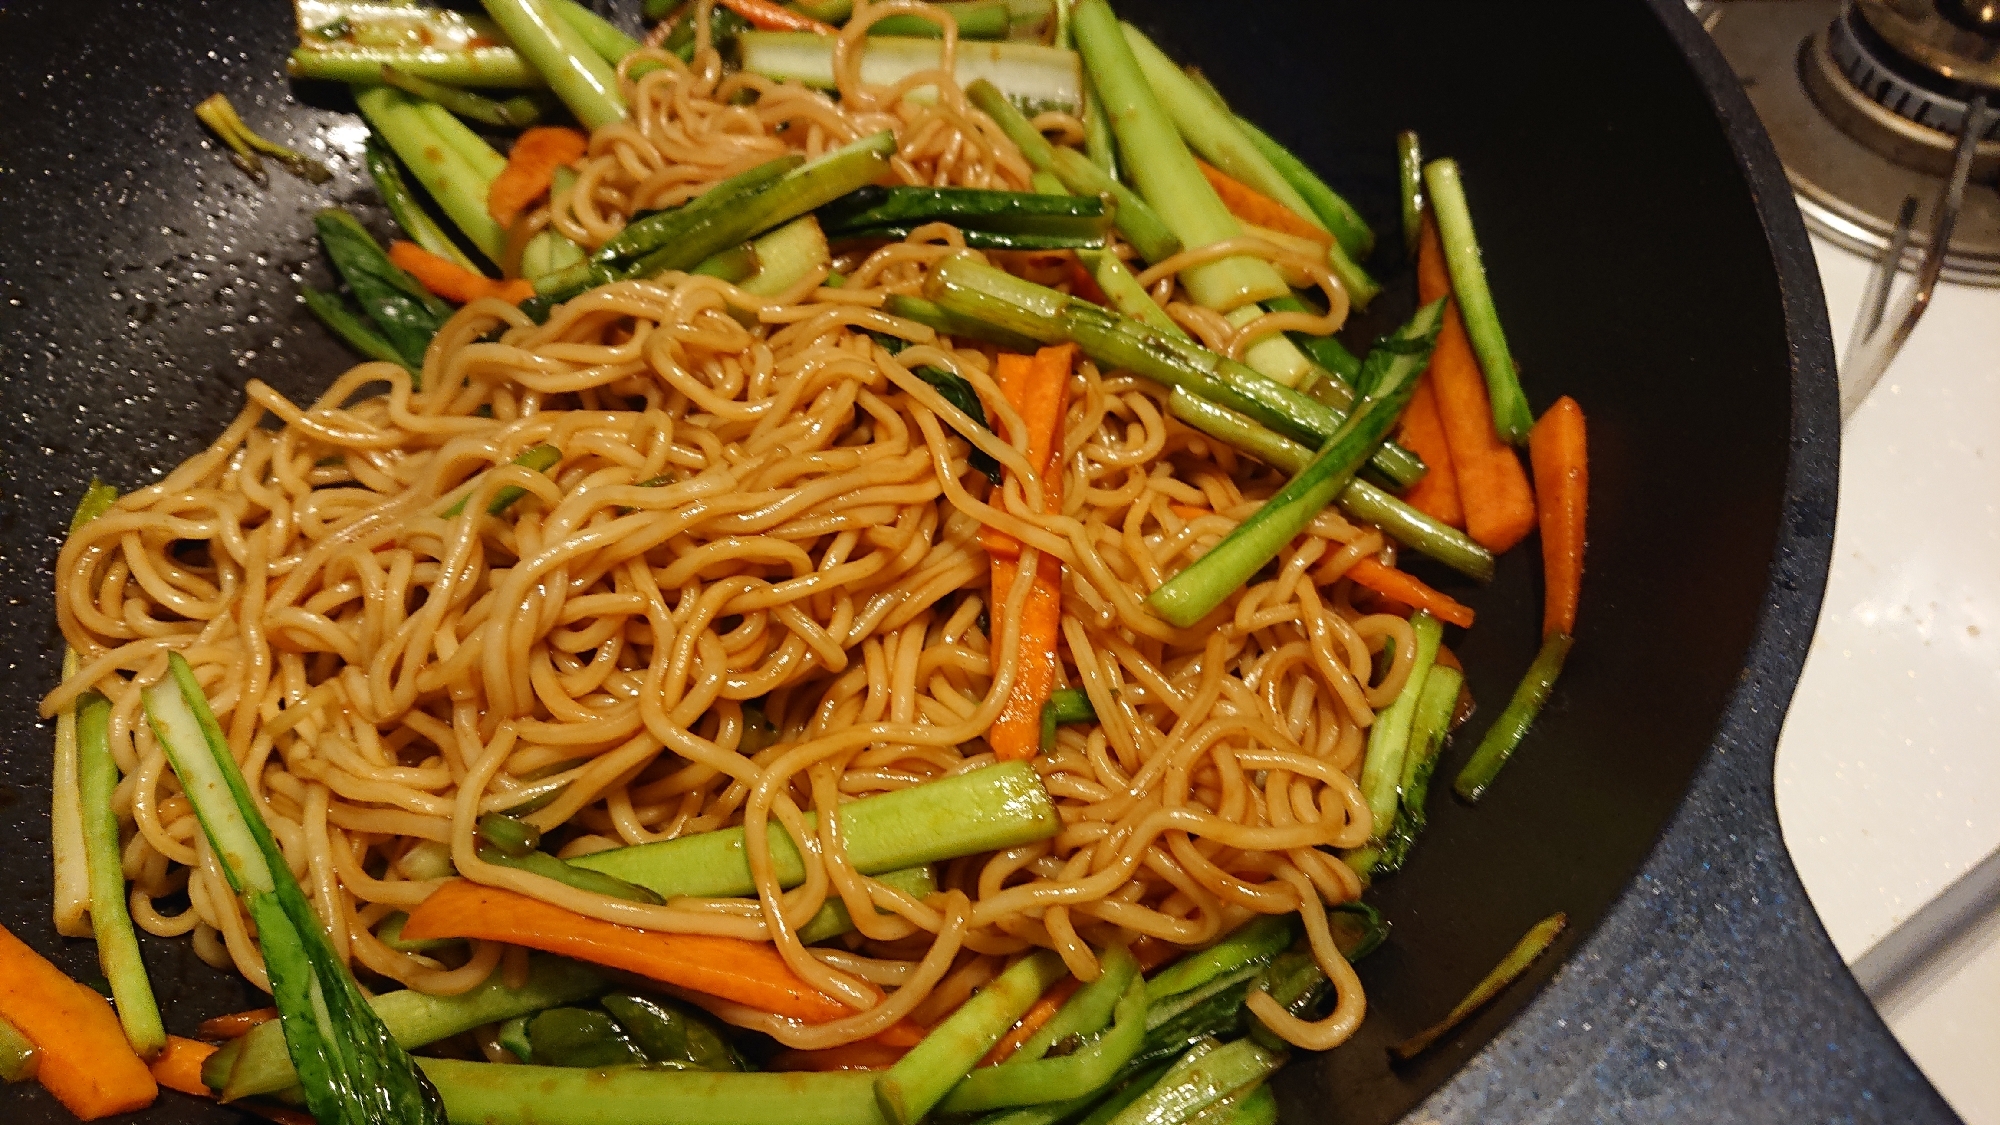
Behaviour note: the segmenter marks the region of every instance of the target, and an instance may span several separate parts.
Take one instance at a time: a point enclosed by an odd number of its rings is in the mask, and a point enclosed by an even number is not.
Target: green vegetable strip
[[[1036,235],[989,231],[966,226],[960,231],[968,248],[979,250],[1021,251],[1098,250],[1105,248],[1106,240],[1103,235]],[[862,228],[844,228],[831,236],[840,239],[878,239],[888,241],[906,240],[917,228],[914,224],[900,224]]]
[[[34,1077],[38,1067],[38,1056],[32,1043],[10,1022],[0,1018],[0,1080],[10,1084],[26,1081]]]
[[[1230,972],[1268,961],[1293,943],[1297,936],[1298,927],[1294,915],[1258,917],[1244,924],[1214,945],[1185,955],[1155,975],[1148,983],[1149,996],[1166,997],[1188,992]]]
[[[1566,913],[1558,912],[1537,923],[1495,967],[1467,995],[1444,1019],[1421,1032],[1391,1047],[1390,1051],[1397,1059],[1407,1060],[1420,1053],[1454,1028],[1468,1016],[1491,1001],[1526,970],[1540,956],[1549,949],[1567,925]]]
[[[428,251],[452,261],[470,272],[482,272],[424,209],[408,187],[396,158],[379,134],[371,131],[364,152],[364,163],[392,217],[410,239]]]
[[[1201,348],[1184,338],[963,257],[951,257],[934,266],[926,281],[926,296],[950,313],[1044,343],[1073,342],[1102,366],[1129,371],[1169,387],[1185,387],[1192,393],[1246,415],[1288,436],[1320,445],[1339,430],[1347,416],[1246,366]],[[1399,484],[1410,484],[1424,474],[1421,460],[1391,444],[1373,455],[1374,466]]]
[[[1436,664],[1431,671],[1418,702],[1410,740],[1410,751],[1404,762],[1399,809],[1394,826],[1379,846],[1372,845],[1346,853],[1346,861],[1366,878],[1376,878],[1399,871],[1427,823],[1426,797],[1444,739],[1448,734],[1464,679],[1457,670]]]
[[[351,347],[369,358],[402,366],[414,376],[421,374],[421,364],[412,364],[385,338],[335,293],[303,288],[300,296],[315,317]]]
[[[798,930],[799,940],[805,944],[814,944],[850,932],[856,928],[844,901],[836,895],[830,895],[813,918]],[[936,892],[937,886],[932,868],[926,865],[885,872],[875,877],[881,882],[919,901]]]
[[[72,708],[56,716],[53,742],[51,824],[54,918],[58,933],[66,937],[83,937],[92,932],[86,918],[90,889],[79,782],[79,757],[76,710]],[[70,535],[111,508],[119,496],[115,488],[93,478],[74,511],[69,528]],[[61,662],[62,680],[73,677],[81,663],[76,653],[65,644]]]
[[[1365,258],[1373,251],[1374,232],[1350,205],[1294,154],[1251,122],[1239,116],[1235,121],[1255,147],[1307,202],[1313,215],[1334,235],[1347,254],[1354,258]]]
[[[1242,228],[1201,175],[1189,151],[1142,73],[1106,0],[1078,0],[1072,15],[1073,31],[1093,87],[1102,94],[1127,174],[1185,247],[1199,247],[1238,236]],[[1255,258],[1236,256],[1183,272],[1180,280],[1199,304],[1224,312],[1247,304],[1283,295],[1290,290],[1272,267]]]
[[[1396,497],[1357,477],[1349,482],[1335,501],[1344,512],[1357,519],[1376,525],[1396,541],[1480,581],[1491,579],[1495,563],[1491,553],[1458,531],[1413,508]],[[1242,415],[1177,388],[1169,400],[1169,411],[1179,420],[1292,476],[1312,461],[1312,451],[1273,432]]]
[[[1420,138],[1416,132],[1405,130],[1397,134],[1397,150],[1402,224],[1406,253],[1413,262],[1418,254],[1422,219],[1426,206]]]
[[[1159,261],[1180,251],[1181,243],[1157,212],[1134,192],[1084,155],[1051,145],[995,85],[983,79],[971,84],[966,91],[968,99],[994,120],[1036,170],[1053,174],[1071,193],[1091,197],[1111,196],[1115,204],[1113,219],[1121,233],[1147,261]]]
[[[1454,160],[1444,159],[1425,165],[1424,176],[1458,307],[1487,384],[1496,426],[1502,437],[1515,446],[1524,446],[1534,423],[1491,295],[1458,168]]]
[[[717,184],[679,208],[646,216],[630,223],[592,255],[592,261],[608,264],[637,259],[685,238],[705,212],[734,207],[804,164],[803,157],[785,156],[753,167]]]
[[[968,230],[1047,235],[1071,235],[1101,237],[1111,222],[1103,200],[1095,196],[1060,196],[1037,193],[947,187],[867,185],[819,209],[816,215],[831,236],[850,229],[886,226],[914,226],[941,220]]]
[[[528,979],[520,989],[508,988],[499,972],[466,993],[438,997],[411,989],[376,995],[368,1002],[394,1039],[405,1048],[414,1049],[485,1025],[561,1005],[584,1001],[604,991],[610,983],[599,971],[583,964],[537,953],[530,955]],[[242,1045],[221,1089],[223,1101],[281,1093],[298,1082],[279,1023],[260,1024],[237,1042]]]
[[[1422,308],[1393,340],[1378,346],[1377,353],[1391,349],[1378,382],[1304,470],[1212,550],[1154,592],[1147,601],[1169,621],[1185,629],[1205,617],[1272,559],[1331,502],[1379,445],[1413,394],[1442,320],[1442,300]]]
[[[565,19],[555,14],[547,0],[482,0],[487,11],[526,60],[543,75],[554,92],[588,130],[625,119],[626,107],[611,66]]]
[[[1077,689],[1063,689],[1054,691],[1040,712],[1042,750],[1054,748],[1058,726],[1066,724],[1096,721],[1097,715],[1085,692]]]
[[[1373,839],[1385,839],[1392,830],[1402,791],[1402,781],[1414,714],[1442,639],[1442,624],[1427,611],[1419,611],[1409,619],[1415,638],[1416,650],[1408,679],[1390,707],[1378,715],[1371,730],[1359,786],[1373,816]]]
[[[1031,337],[1004,329],[982,320],[953,313],[932,301],[898,294],[890,294],[884,299],[884,312],[925,325],[940,333],[994,344],[1003,350],[1030,353],[1037,349],[1039,342]]]
[[[491,179],[482,175],[432,130],[420,109],[421,101],[399,90],[378,86],[357,88],[353,94],[359,110],[460,231],[488,260],[498,262],[504,253],[506,233],[486,210],[486,199]]]
[[[1308,203],[1238,128],[1226,108],[1196,85],[1187,74],[1137,28],[1128,23],[1122,25],[1122,32],[1143,77],[1189,147],[1227,175],[1277,201],[1308,222],[1320,225]]]
[[[1081,70],[1076,52],[1033,43],[1001,42],[972,44],[957,53],[955,76],[962,87],[984,77],[1002,89],[1015,103],[1031,114],[1053,109],[1076,114],[1081,108]],[[833,89],[833,38],[808,32],[745,31],[735,36],[742,69],[778,80],[795,80],[817,89]],[[885,37],[869,39],[860,64],[862,82],[874,86],[892,85],[913,74],[941,66],[941,42],[935,39]],[[935,101],[935,88],[919,88],[906,96],[921,102]]]
[[[323,80],[355,84],[379,83],[383,66],[391,66],[404,73],[458,86],[516,89],[543,87],[547,84],[515,49],[503,46],[487,46],[450,51],[419,47],[348,47],[314,48],[301,46],[287,58],[287,76],[296,79]]]
[[[717,252],[691,268],[688,272],[695,275],[714,277],[736,285],[758,272],[760,263],[759,258],[754,248],[747,242]]]
[[[1019,1047],[1001,1066],[1012,1067],[1043,1059],[1054,1046],[1073,1035],[1084,1036],[1093,1034],[1114,1021],[1117,1009],[1140,971],[1136,959],[1121,946],[1105,950],[1100,976],[1077,991],[1047,1023]],[[1143,1030],[1144,1006],[1142,1002],[1136,1020]]]
[[[1062,1057],[1042,1058],[975,1070],[965,1077],[938,1106],[941,1112],[973,1111],[1019,1104],[1034,1104],[1078,1098],[1108,1086],[1139,1052],[1145,1038],[1146,982],[1134,972],[1119,999],[1111,1027],[1084,1048]]]
[[[1155,1085],[1173,1066],[1172,1060],[1139,1069],[1093,1107],[1087,1115],[1078,1121],[1076,1125],[1105,1125],[1123,1112],[1126,1107],[1150,1091]],[[979,1125],[1000,1125],[988,1117],[980,1121]],[[1041,1125],[1041,1122],[1027,1122],[1022,1125]],[[1014,1112],[1027,1112],[1038,1107],[1028,1109]]]
[[[189,664],[177,651],[169,656],[169,678],[144,690],[146,713],[233,889],[242,896],[257,929],[289,1053],[300,1074],[308,1108],[322,1125],[375,1125],[380,1122],[443,1125],[446,1115],[435,1091],[375,1015],[336,952],[268,830]]]
[[[1333,336],[1310,336],[1302,332],[1288,332],[1287,337],[1316,364],[1338,378],[1342,398],[1351,401],[1351,383],[1360,371],[1360,360]],[[1266,302],[1263,307],[1272,312],[1297,312],[1318,315],[1325,313],[1325,308],[1314,308],[1295,295],[1289,294]],[[1346,402],[1336,401],[1335,405],[1346,406]]]
[[[748,1073],[632,1068],[596,1070],[425,1059],[421,1064],[442,1095],[452,1120],[494,1125],[760,1125],[795,1123],[814,1125],[885,1125],[873,1094],[874,1073],[862,1071],[819,1073]]]
[[[1504,711],[1488,731],[1454,782],[1454,789],[1465,801],[1476,802],[1481,798],[1512,754],[1547,700],[1561,671],[1573,640],[1568,634],[1552,633],[1545,638],[1537,655]]]
[[[985,767],[968,773],[840,805],[840,830],[851,865],[867,876],[1051,838],[1060,828],[1059,820],[1030,763],[1014,762]],[[574,865],[607,872],[666,897],[737,897],[754,893],[741,827],[600,852],[570,860]],[[799,851],[782,827],[772,822],[768,829],[773,869],[782,886],[795,886],[805,879]],[[816,813],[805,814],[808,831],[817,823]]]
[[[1268,1049],[1247,1038],[1204,1050],[1200,1043],[1179,1061],[1143,1095],[1110,1120],[1109,1125],[1188,1125],[1211,1107],[1262,1082],[1284,1064],[1286,1053]]]
[[[926,1115],[969,1072],[1051,985],[1069,973],[1060,957],[1050,950],[1038,950],[1012,965],[932,1029],[911,1051],[876,1079],[875,1093],[886,1119],[899,1125],[910,1125]]]
[[[415,103],[417,111],[436,137],[442,139],[449,148],[465,160],[487,186],[505,170],[506,158],[443,106],[428,100],[419,99]]]
[[[616,67],[629,54],[639,49],[642,44],[587,7],[572,0],[546,0],[550,11],[561,20],[615,72]]]
[[[1191,343],[1191,339],[1138,282],[1136,278],[1115,253],[1093,252],[1079,255],[1080,262],[1088,269],[1110,303],[1110,307],[1121,315],[1141,322],[1178,340]]]
[[[91,919],[101,967],[111,986],[117,1013],[129,1042],[140,1056],[150,1058],[165,1046],[165,1032],[129,914],[117,819],[111,803],[120,775],[109,743],[110,702],[97,692],[87,692],[77,703],[79,784],[90,885]]]
[[[1260,1085],[1246,1095],[1241,1095],[1234,1112],[1227,1125],[1276,1125],[1279,1112],[1276,1096],[1268,1085]]]
[[[561,461],[561,451],[553,446],[544,444],[533,447],[514,458],[511,464],[528,468],[536,472],[546,472]],[[519,486],[508,485],[496,491],[487,506],[487,514],[497,516],[502,514],[526,492]],[[441,518],[452,519],[463,513],[473,491],[469,487],[463,496],[440,514]]]
[[[937,11],[950,17],[957,26],[958,33],[963,39],[986,40],[1002,39],[1007,36],[1011,22],[1011,14],[1004,0],[950,0],[933,5]],[[889,36],[942,38],[942,29],[936,21],[912,14],[899,14],[885,17],[868,26],[867,34],[871,36]]]
[[[1101,98],[1086,78],[1084,86],[1085,110],[1083,119],[1085,129],[1084,150],[1088,158],[1114,181],[1120,176],[1114,135]]]
[[[537,123],[541,110],[531,98],[516,96],[500,101],[460,88],[440,83],[386,65],[381,68],[380,80],[384,83],[442,106],[453,114],[496,127],[524,128]]]
[[[758,296],[772,298],[791,289],[810,276],[831,269],[831,256],[827,241],[816,219],[808,214],[759,237],[751,244],[758,264],[757,272],[739,283],[740,289]]]
[[[658,905],[664,901],[655,893],[605,874],[576,867],[557,857],[544,852],[532,851],[516,856],[508,855],[491,845],[480,849],[479,856],[484,862],[530,872],[574,888],[607,897]]]

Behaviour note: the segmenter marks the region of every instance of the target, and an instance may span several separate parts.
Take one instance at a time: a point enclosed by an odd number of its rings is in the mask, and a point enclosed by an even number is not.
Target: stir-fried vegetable
[[[1415,1035],[1392,1046],[1389,1052],[1398,1060],[1408,1060],[1425,1050],[1477,1010],[1493,1000],[1551,946],[1567,925],[1567,915],[1559,912],[1536,924],[1486,977],[1482,978],[1459,1004],[1443,1019]]]
[[[122,1026],[133,1049],[143,1057],[154,1057],[165,1045],[166,1035],[129,912],[118,821],[114,809],[114,794],[121,777],[110,743],[111,703],[103,696],[91,691],[80,698],[76,707],[80,789],[85,846],[90,878],[90,914],[100,964],[110,985]]]
[[[33,1047],[32,1057],[12,1064],[18,1074],[32,1064],[35,1078],[75,1116],[86,1121],[139,1109],[153,1102],[157,1086],[142,1059],[133,1051],[110,1004],[98,993],[76,982],[10,932],[0,926],[0,1015]],[[22,1055],[17,1043],[13,1054]]]

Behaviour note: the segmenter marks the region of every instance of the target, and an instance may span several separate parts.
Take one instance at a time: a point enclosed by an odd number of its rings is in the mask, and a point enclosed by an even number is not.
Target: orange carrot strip
[[[815,1072],[888,1069],[908,1053],[909,1047],[890,1047],[870,1039],[824,1049],[812,1050],[793,1049],[785,1051],[772,1058],[767,1067],[772,1071]]]
[[[1332,235],[1299,215],[1284,204],[1242,183],[1204,161],[1197,160],[1198,167],[1232,215],[1247,223],[1313,241],[1323,249],[1331,247]]]
[[[213,1017],[202,1022],[196,1030],[202,1039],[221,1040],[239,1038],[263,1023],[279,1018],[277,1009],[267,1007]]]
[[[581,158],[588,149],[588,139],[582,132],[566,127],[538,126],[526,130],[517,138],[509,152],[506,166],[489,186],[487,204],[489,215],[503,227],[511,226],[523,211],[550,191],[556,170]]]
[[[1419,379],[1416,391],[1401,421],[1400,443],[1423,459],[1428,469],[1427,473],[1404,492],[1403,499],[1413,507],[1455,528],[1465,528],[1465,516],[1456,475],[1431,378],[1426,375]]]
[[[994,1046],[977,1065],[982,1066],[997,1065],[1011,1057],[1053,1017],[1083,984],[1079,977],[1069,976],[1059,981],[1045,992],[1021,1018]]]
[[[1086,269],[1075,253],[1070,253],[1068,260],[1068,274],[1071,285],[1071,293],[1078,298],[1103,306],[1109,306],[1109,299],[1090,270]]]
[[[1363,557],[1345,571],[1345,576],[1353,579],[1357,584],[1415,608],[1427,610],[1443,621],[1462,627],[1471,627],[1475,616],[1473,610],[1404,572],[1384,565],[1371,558]]]
[[[143,1108],[156,1100],[157,1086],[144,1061],[133,1051],[109,1002],[101,995],[64,975],[59,968],[0,926],[0,1014],[35,1046],[39,1060],[36,1077],[74,1116],[86,1121]]]
[[[645,931],[590,918],[524,895],[463,880],[446,882],[413,910],[401,933],[405,939],[474,938],[520,945],[626,971],[809,1023],[824,1023],[853,1013],[848,1007],[796,977],[771,944],[721,936]]]
[[[927,1033],[925,1028],[907,1019],[904,1019],[871,1037],[865,1042],[874,1042],[885,1047],[906,1049],[915,1046]]]
[[[1540,505],[1540,526],[1545,575],[1544,636],[1574,633],[1583,568],[1588,482],[1586,427],[1582,408],[1569,396],[1561,397],[1537,422],[1530,434],[1530,458]]]
[[[1215,514],[1211,508],[1176,502],[1170,502],[1168,506],[1171,511],[1185,520],[1191,520],[1201,518]]]
[[[1057,683],[1062,563],[1052,555],[1042,554],[1023,610],[1014,689],[987,734],[988,745],[1002,762],[1034,757],[1040,750],[1040,713]],[[1070,374],[1076,351],[1075,345],[1066,344],[1040,350],[1033,358],[1003,353],[996,364],[995,379],[1027,429],[1027,458],[1043,480],[1045,512],[1061,511],[1060,427],[1067,412]],[[982,528],[981,539],[991,557],[991,592],[995,618],[1007,603],[1019,572],[1019,543],[1005,533]]]
[[[1448,306],[1428,372],[1449,447],[1470,537],[1498,555],[1512,547],[1534,528],[1536,521],[1534,497],[1520,459],[1495,430],[1484,380],[1455,304]],[[1423,228],[1418,271],[1419,300],[1425,303],[1450,294],[1450,281],[1435,225],[1427,219]]]
[[[461,304],[489,296],[496,296],[515,304],[534,296],[533,284],[522,279],[496,280],[470,271],[409,241],[396,239],[390,243],[388,255],[392,263],[409,273],[430,292],[448,301]]]
[[[736,13],[758,29],[784,31],[808,31],[821,35],[834,35],[837,29],[831,25],[786,8],[769,0],[716,0],[720,5]]]
[[[197,1097],[212,1097],[213,1093],[203,1080],[201,1072],[204,1062],[219,1049],[216,1045],[195,1040],[169,1035],[164,1050],[151,1063],[150,1070],[158,1085]]]

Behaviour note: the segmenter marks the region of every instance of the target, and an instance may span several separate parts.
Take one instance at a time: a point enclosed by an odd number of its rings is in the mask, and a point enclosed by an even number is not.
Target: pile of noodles
[[[1168,418],[1161,387],[1081,363],[1062,439],[1062,514],[1042,515],[1041,488],[1021,450],[972,423],[910,370],[928,364],[968,379],[1006,433],[1019,429],[989,375],[993,355],[878,311],[885,294],[917,292],[929,263],[961,250],[955,231],[938,226],[840,263],[847,283],[760,300],[715,279],[674,274],[602,287],[564,305],[541,327],[497,299],[469,304],[435,338],[418,381],[390,363],[357,365],[304,407],[253,381],[244,411],[212,446],[79,531],[59,554],[59,624],[82,664],[42,705],[53,715],[93,688],[109,697],[134,918],[154,935],[192,934],[199,955],[269,987],[255,939],[141,713],[140,688],[162,677],[170,650],[189,659],[293,869],[354,967],[436,994],[525,970],[524,954],[481,941],[450,962],[392,948],[374,933],[387,916],[422,902],[454,864],[457,874],[629,926],[770,940],[799,975],[855,1010],[813,1027],[697,997],[720,1016],[802,1048],[856,1041],[903,1019],[935,1020],[1029,946],[1052,947],[1082,979],[1098,974],[1095,949],[1146,938],[1190,947],[1212,941],[1255,914],[1298,913],[1339,999],[1325,1020],[1299,1021],[1260,993],[1250,1003],[1286,1039],[1323,1049],[1350,1035],[1364,1010],[1360,987],[1329,935],[1324,907],[1357,897],[1357,878],[1327,849],[1362,844],[1371,826],[1356,784],[1368,724],[1407,678],[1408,621],[1356,609],[1341,572],[1386,543],[1327,510],[1268,572],[1232,598],[1223,626],[1180,631],[1143,606],[1150,591],[1215,543],[1283,480]],[[633,211],[670,204],[782,151],[818,152],[888,125],[902,138],[894,173],[905,181],[1023,187],[1023,159],[940,71],[904,83],[937,87],[935,105],[856,83],[856,37],[870,18],[923,5],[871,4],[842,37],[841,99],[724,70],[705,42],[692,67],[649,49],[662,68],[625,82],[631,120],[596,131],[576,187],[540,217],[583,243],[599,243]],[[801,814],[990,764],[982,736],[1013,684],[1016,625],[1031,583],[991,606],[982,525],[1063,562],[1061,637],[1067,682],[1088,691],[1102,722],[1067,728],[1035,763],[1064,824],[1053,840],[943,865],[938,893],[918,902],[851,869],[826,815],[810,833]],[[543,798],[529,818],[567,855],[747,824],[758,899],[647,904],[606,898],[478,858],[477,816]],[[774,819],[805,843],[807,881],[787,892],[775,882],[762,826]],[[834,946],[803,947],[795,930],[837,894],[860,930]],[[1186,307],[1169,271],[1148,279],[1177,315],[1218,347],[1243,343],[1219,317]],[[1018,482],[995,490],[966,463],[976,444]],[[562,451],[546,475],[509,462],[541,443]],[[485,511],[502,488],[526,493],[499,517]],[[754,738],[754,700],[777,734]],[[894,357],[866,333],[909,340]],[[994,255],[1019,272],[1048,263]]]

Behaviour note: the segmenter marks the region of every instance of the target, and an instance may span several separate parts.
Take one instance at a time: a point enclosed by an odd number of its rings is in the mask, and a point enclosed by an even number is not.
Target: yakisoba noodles
[[[843,263],[847,284],[759,299],[712,278],[676,274],[603,286],[557,308],[543,325],[496,298],[467,304],[437,335],[417,381],[396,364],[362,363],[303,407],[253,381],[245,409],[215,444],[74,534],[58,558],[58,619],[82,666],[42,702],[55,715],[91,688],[109,696],[135,918],[155,935],[191,934],[202,958],[269,986],[245,917],[142,715],[140,694],[177,650],[191,663],[293,869],[354,966],[432,993],[456,993],[520,964],[487,941],[452,962],[390,947],[374,931],[436,890],[443,847],[459,875],[629,926],[770,940],[796,974],[854,1010],[815,1027],[705,998],[712,1011],[799,1048],[855,1042],[912,1015],[934,1020],[1028,946],[1052,947],[1082,980],[1100,972],[1093,950],[1145,936],[1188,947],[1212,941],[1253,915],[1297,912],[1339,999],[1325,1020],[1304,1022],[1259,992],[1248,1002],[1269,1027],[1300,1046],[1332,1047],[1359,1024],[1364,997],[1330,933],[1324,908],[1359,897],[1357,876],[1326,848],[1363,845],[1372,825],[1356,784],[1367,728],[1408,677],[1413,632],[1404,617],[1356,609],[1341,573],[1387,547],[1380,533],[1324,511],[1266,575],[1232,596],[1226,628],[1177,630],[1142,601],[1282,485],[1283,478],[1169,418],[1162,387],[1080,363],[1061,437],[1063,511],[1047,515],[1025,451],[981,428],[911,371],[927,364],[969,380],[1006,434],[1023,429],[990,375],[992,354],[879,311],[885,294],[916,293],[931,262],[968,249],[942,225]],[[540,218],[587,245],[601,242],[636,211],[670,205],[774,154],[823,151],[886,125],[899,134],[895,174],[909,182],[1022,187],[1028,166],[941,69],[884,91],[859,85],[852,50],[868,19],[922,5],[871,4],[841,35],[840,99],[724,69],[705,41],[691,66],[653,49],[624,64],[630,122],[597,130],[575,186]],[[1070,685],[1087,689],[1101,722],[1065,729],[1035,763],[1064,825],[1052,840],[944,865],[938,893],[919,902],[852,869],[820,809],[990,764],[982,736],[1010,690],[1028,582],[992,605],[982,526],[1019,538],[1026,569],[1045,553],[1065,564],[1060,629]],[[475,818],[547,797],[526,819],[558,842],[563,856],[745,824],[758,899],[647,904],[593,894],[478,857]],[[1144,278],[1197,337],[1238,352],[1247,334],[1179,300],[1172,271],[1210,254],[1199,248]],[[805,947],[796,929],[837,894],[860,932],[844,946]],[[781,889],[762,827],[774,819],[805,844],[805,882]],[[745,745],[750,700],[780,733],[770,745]],[[1009,472],[1004,490],[967,467],[976,446]],[[548,474],[509,462],[540,444],[562,451]],[[525,495],[499,519],[484,512],[507,488]],[[903,100],[904,88],[929,85],[934,105]],[[893,356],[869,332],[909,342]],[[663,65],[633,80],[639,57]]]

